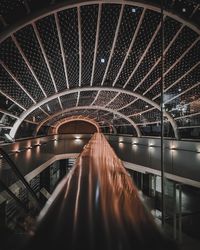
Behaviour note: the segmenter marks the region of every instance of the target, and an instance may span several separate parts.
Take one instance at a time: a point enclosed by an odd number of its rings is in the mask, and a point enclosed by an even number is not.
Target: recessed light
[[[183,7],[182,12],[186,12],[186,8],[184,8]]]
[[[131,10],[132,13],[135,13],[136,11],[135,7],[134,9],[133,7]]]
[[[105,59],[103,58],[101,58],[101,63],[105,63]]]

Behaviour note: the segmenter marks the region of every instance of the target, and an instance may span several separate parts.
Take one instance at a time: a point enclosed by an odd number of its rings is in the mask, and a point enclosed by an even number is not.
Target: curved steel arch
[[[66,124],[73,121],[84,121],[89,123],[95,126],[97,130],[97,132],[100,132],[100,127],[98,123],[94,120],[83,116],[82,117],[78,116],[73,116],[65,118],[64,118],[56,122],[54,130],[56,135],[58,132],[59,127],[63,125],[64,124]]]
[[[160,111],[160,107],[158,104],[144,96],[137,93],[122,89],[118,88],[108,87],[85,87],[83,88],[78,88],[69,90],[69,89],[59,93],[57,93],[49,97],[44,99],[36,104],[32,106],[27,110],[23,112],[19,118],[15,123],[10,132],[10,137],[14,138],[17,131],[17,130],[24,119],[31,113],[36,109],[54,99],[68,94],[79,92],[84,91],[82,92],[91,91],[109,91],[118,93],[122,94],[126,94],[137,98],[140,99],[154,107]],[[164,116],[169,120],[173,128],[175,136],[177,139],[179,138],[177,126],[175,121],[168,112],[164,112]],[[128,118],[124,115],[126,119]],[[114,109],[113,111],[110,111],[113,113]]]
[[[149,3],[145,1],[141,2],[137,1],[132,1],[124,0],[126,1],[118,0],[103,0],[99,1],[89,0],[85,1],[77,0],[72,4],[63,3],[55,4],[54,6],[50,6],[50,7],[35,14],[27,17],[25,21],[23,23],[22,21],[18,24],[12,26],[3,33],[1,34],[0,43],[10,36],[12,34],[16,32],[27,25],[28,25],[40,19],[53,14],[59,12],[63,10],[72,8],[80,6],[97,4],[104,3],[123,4],[127,5],[136,6],[149,9],[160,13],[160,9],[159,7]],[[198,34],[200,34],[200,29],[194,24],[188,21],[181,17],[177,14],[175,14],[166,10],[164,10],[164,14],[178,21],[179,22],[184,24],[190,28]]]
[[[109,127],[112,127],[113,133],[116,134],[117,134],[117,131],[113,124],[111,124],[108,120],[104,119],[102,121],[106,123],[106,125],[107,123]],[[53,125],[50,126],[54,127],[57,126],[57,122],[59,125],[60,121],[61,121],[68,118],[73,117],[78,117],[77,120],[81,120],[79,119],[80,117],[80,115],[77,116],[76,114],[76,116],[74,115],[75,116],[66,117],[61,120],[59,120],[51,124]],[[99,123],[94,119],[88,117],[88,116],[86,117],[81,115],[83,118],[86,118],[90,120],[95,122],[99,128],[100,131],[101,129],[101,128],[99,124],[101,121],[99,121]]]
[[[111,109],[99,106],[81,106],[79,107],[75,107],[66,109],[62,111],[60,111],[47,118],[38,125],[36,129],[36,135],[37,133],[43,124],[44,124],[48,121],[57,116],[65,112],[76,110],[89,109],[94,109],[107,111],[117,115],[123,118],[129,122],[135,129],[138,137],[141,137],[141,133],[138,127],[132,120],[121,113]]]

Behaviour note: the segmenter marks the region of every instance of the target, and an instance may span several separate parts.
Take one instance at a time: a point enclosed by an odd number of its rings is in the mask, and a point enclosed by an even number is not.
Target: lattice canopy
[[[159,1],[128,1],[117,0],[107,1],[72,1],[69,5],[68,1],[10,0],[0,0],[0,7],[0,123],[0,134],[9,133],[13,138],[25,122],[27,126],[34,127],[34,135],[44,127],[53,127],[64,119],[81,116],[95,121],[100,128],[112,127],[114,132],[120,132],[118,128],[126,127],[126,133],[130,133],[136,136],[149,135],[159,135],[161,115],[160,109],[161,87],[161,18]],[[200,7],[197,0],[166,0],[164,15],[164,108],[166,136],[181,138],[200,138],[200,31],[199,27]]]

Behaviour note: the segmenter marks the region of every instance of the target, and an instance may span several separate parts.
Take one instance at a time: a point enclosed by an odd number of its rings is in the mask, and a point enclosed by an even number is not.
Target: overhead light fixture
[[[183,12],[185,13],[186,12],[186,8],[183,8],[182,11]]]
[[[136,11],[136,8],[132,8],[131,11],[133,13],[137,12]]]
[[[103,58],[102,57],[100,61],[102,62],[100,63],[105,63],[105,59]]]

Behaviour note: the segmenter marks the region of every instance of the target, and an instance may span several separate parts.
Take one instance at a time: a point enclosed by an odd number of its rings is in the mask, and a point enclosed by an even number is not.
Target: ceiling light
[[[186,8],[184,8],[183,7],[182,12],[186,12]]]
[[[133,7],[131,10],[132,13],[135,13],[136,11],[135,7],[134,9]]]
[[[180,92],[183,90],[180,88],[177,90]]]
[[[103,58],[101,58],[101,63],[105,63],[105,59]]]

